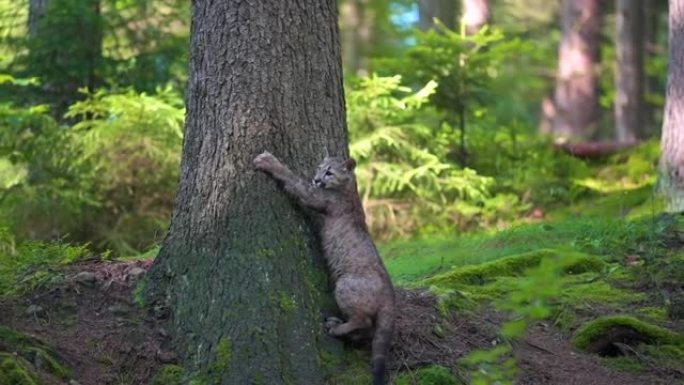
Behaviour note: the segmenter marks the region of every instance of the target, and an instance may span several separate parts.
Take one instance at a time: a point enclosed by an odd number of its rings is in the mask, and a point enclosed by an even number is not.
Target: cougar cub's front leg
[[[273,155],[266,151],[254,158],[253,163],[256,169],[267,173],[277,180],[283,183],[285,191],[299,200],[302,205],[319,211],[324,211],[326,207],[326,202],[320,191],[314,188],[311,184],[294,174],[288,167],[283,164]]]

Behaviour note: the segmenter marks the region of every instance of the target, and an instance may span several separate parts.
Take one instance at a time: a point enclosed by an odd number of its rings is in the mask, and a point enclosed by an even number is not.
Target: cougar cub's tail
[[[386,360],[391,344],[391,339],[394,327],[394,306],[384,306],[378,313],[376,317],[376,327],[372,342],[372,369],[373,385],[385,385]]]

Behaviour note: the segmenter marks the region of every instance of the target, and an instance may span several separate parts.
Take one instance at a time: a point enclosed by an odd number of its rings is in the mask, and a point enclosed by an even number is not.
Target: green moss
[[[145,298],[144,296],[145,290],[147,283],[147,278],[145,277],[138,282],[133,292],[133,302],[140,307],[143,308],[145,307]]]
[[[217,345],[215,350],[216,356],[215,361],[210,371],[219,379],[228,368],[230,364],[232,357],[232,343],[229,337],[222,337]]]
[[[414,372],[401,374],[397,379],[395,383],[397,385],[462,385],[464,383],[454,376],[449,369],[441,366],[429,366],[431,367],[422,368]]]
[[[359,366],[355,366],[349,367],[337,373],[330,378],[328,384],[333,385],[369,385],[372,381],[370,371],[368,367],[368,362],[363,367]]]
[[[35,338],[0,325],[0,340],[11,345],[18,346],[26,346],[43,344]]]
[[[185,370],[183,367],[176,365],[165,365],[160,368],[152,378],[149,383],[149,385],[183,385],[183,377],[185,374]]]
[[[481,264],[455,268],[447,272],[422,280],[421,285],[437,285],[448,286],[458,284],[480,285],[490,282],[497,277],[521,276],[528,269],[538,265],[545,258],[561,258],[565,272],[576,274],[591,271],[601,271],[606,264],[599,257],[582,253],[549,249],[542,249],[536,251],[505,257],[494,261]]]
[[[625,372],[639,373],[643,372],[646,368],[643,363],[634,357],[630,356],[621,356],[615,357],[605,358],[603,362],[608,366]]]
[[[639,309],[638,308],[637,313],[650,320],[656,322],[668,322],[668,310],[663,307],[643,307]]]
[[[573,344],[580,349],[586,349],[590,344],[603,336],[613,328],[618,327],[627,327],[647,337],[652,343],[656,343],[664,345],[673,345],[680,346],[684,345],[684,336],[664,328],[650,324],[629,316],[603,316],[586,323],[576,331],[572,339]]]
[[[38,361],[42,362],[42,370],[47,374],[52,375],[61,379],[65,379],[69,377],[69,372],[67,368],[61,364],[56,353],[47,345],[39,339],[2,326],[0,326],[0,339],[5,345],[9,346],[13,354],[4,353],[0,352],[0,355],[5,359],[9,357],[14,364],[8,362],[7,365],[19,365],[25,362],[24,369],[32,367],[28,362],[34,362]],[[0,385],[4,385],[1,381]]]
[[[329,372],[341,366],[342,360],[340,356],[328,350],[322,349],[319,352],[319,363],[322,368]]]
[[[370,358],[368,354],[369,352],[351,349],[345,349],[341,362],[336,366],[328,379],[327,384],[332,385],[369,385],[372,381],[370,369]]]
[[[288,313],[292,312],[296,310],[296,303],[288,293],[284,291],[280,292],[279,302],[279,306],[281,310]]]
[[[254,379],[252,382],[253,385],[264,385],[265,383],[265,381],[263,373],[259,371],[258,370],[255,374]]]
[[[39,385],[39,382],[29,368],[30,364],[20,357],[15,356],[11,354],[0,353],[0,385]]]
[[[620,310],[624,305],[637,303],[646,300],[646,294],[618,288],[614,287],[604,280],[592,274],[583,274],[576,276],[570,276],[564,277],[565,283],[565,288],[562,293],[560,299],[563,304],[572,306],[577,309],[589,307],[593,308],[600,307],[609,310]]]

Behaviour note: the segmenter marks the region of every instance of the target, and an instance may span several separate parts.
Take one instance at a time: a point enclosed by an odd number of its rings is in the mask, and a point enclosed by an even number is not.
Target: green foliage
[[[469,367],[476,368],[471,373],[471,384],[476,385],[486,385],[495,384],[508,385],[512,384],[518,372],[516,365],[515,360],[511,355],[512,354],[510,346],[504,345],[500,345],[488,350],[476,350],[469,354],[460,361]]]
[[[40,384],[38,371],[61,380],[68,378],[69,374],[68,370],[61,362],[58,355],[47,345],[39,339],[16,331],[5,327],[0,326],[0,339],[3,343],[2,349],[7,349],[7,352],[0,350],[0,384],[5,385],[17,385]],[[36,367],[30,363],[38,361],[42,363],[40,367]]]
[[[60,268],[64,266],[85,258],[91,255],[87,245],[75,246],[63,243],[47,243],[35,241],[28,241],[15,244],[13,239],[6,237],[0,241],[3,246],[0,249],[0,296],[15,296],[49,286],[63,279],[59,272]],[[2,229],[0,233],[7,234],[7,229]]]
[[[150,381],[148,385],[182,385],[185,373],[185,369],[183,367],[176,365],[170,365],[168,364],[161,367],[155,374]]]
[[[442,366],[438,366],[437,365],[418,369],[418,371],[401,374],[394,383],[396,385],[463,385],[463,382],[461,381],[452,374],[449,369]]]
[[[454,212],[450,209],[458,199],[472,202],[485,200],[492,179],[480,176],[471,169],[465,169],[445,160],[448,156],[449,148],[447,138],[427,125],[425,119],[429,119],[430,112],[421,110],[429,95],[433,93],[436,85],[430,82],[422,89],[415,93],[400,84],[400,77],[379,77],[374,75],[359,80],[355,87],[348,90],[349,120],[351,141],[350,152],[358,160],[357,177],[360,189],[370,215],[371,226],[382,236],[399,235],[422,228],[428,231],[430,227],[444,227],[449,223]]]
[[[28,368],[30,364],[24,359],[8,354],[0,353],[0,385],[38,385],[39,383],[36,378],[36,377]]]
[[[92,242],[97,249],[111,248],[119,255],[134,254],[139,250],[149,249],[166,229],[177,181],[182,135],[183,110],[180,98],[171,89],[163,89],[153,95],[141,94],[131,91],[86,93],[86,99],[71,106],[67,116],[79,120],[73,127],[58,126],[46,113],[46,109],[22,109],[5,106],[5,110],[0,109],[0,124],[11,129],[0,134],[0,159],[4,155],[12,165],[26,170],[26,177],[12,182],[4,191],[0,203],[5,209],[0,219],[12,227],[14,233],[20,238],[49,240],[68,234],[73,241]]]
[[[440,24],[437,28],[424,32],[416,30],[416,44],[408,49],[403,58],[388,62],[390,69],[394,68],[397,72],[408,76],[409,81],[423,83],[434,79],[440,87],[431,99],[435,106],[446,113],[448,121],[454,126],[459,119],[465,119],[464,113],[468,111],[468,116],[476,117],[484,112],[481,108],[495,105],[498,97],[494,91],[497,79],[505,73],[505,64],[510,63],[512,56],[519,57],[529,56],[533,51],[532,45],[520,39],[506,37],[501,30],[484,28],[474,35],[466,35],[464,31],[453,31]]]

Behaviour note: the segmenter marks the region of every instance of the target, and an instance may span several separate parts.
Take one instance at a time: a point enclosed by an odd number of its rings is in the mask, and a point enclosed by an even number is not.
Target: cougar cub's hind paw
[[[332,335],[331,332],[333,328],[343,323],[344,322],[340,319],[336,317],[328,317],[326,320],[325,325],[325,329],[327,334]]]

